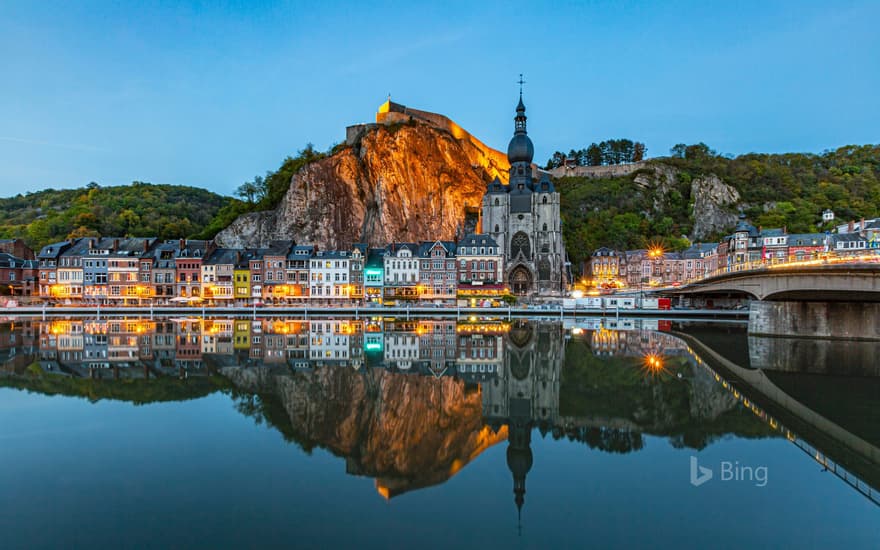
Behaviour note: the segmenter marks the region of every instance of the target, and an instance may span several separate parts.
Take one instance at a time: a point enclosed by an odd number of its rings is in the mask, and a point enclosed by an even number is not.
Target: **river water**
[[[814,547],[877,548],[880,544],[880,374],[878,344],[747,337],[743,325],[618,319],[566,321],[335,319],[182,319],[30,320],[0,323],[0,523],[4,548],[235,547],[719,547]]]

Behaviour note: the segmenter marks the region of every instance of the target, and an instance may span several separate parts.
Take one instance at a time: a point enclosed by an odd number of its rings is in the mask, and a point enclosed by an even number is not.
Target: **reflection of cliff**
[[[673,445],[680,447],[703,448],[716,438],[729,433],[747,437],[766,437],[772,433],[749,412],[738,405],[736,399],[703,370],[695,367],[681,357],[666,358],[666,373],[661,376],[649,376],[642,368],[642,357],[599,358],[592,355],[586,341],[573,340],[569,343],[561,378],[560,403],[560,421],[554,433],[556,437],[567,436],[584,442],[592,447],[612,452],[628,452],[642,448],[642,433],[669,437]]]
[[[231,368],[221,370],[240,390],[258,394],[262,402],[257,412],[283,432],[285,436],[300,443],[306,450],[316,445],[347,458],[346,466],[349,473],[375,477],[378,492],[387,498],[413,489],[443,482],[487,448],[507,438],[506,427],[494,432],[483,426],[480,391],[467,391],[464,382],[449,377],[437,378],[392,373],[382,369],[358,371],[349,368],[325,367],[309,372],[274,371],[266,368]]]
[[[84,398],[92,402],[103,400],[111,400],[127,402],[137,405],[165,402],[174,402],[202,398],[215,392],[227,389],[228,383],[223,378],[212,376],[191,376],[184,379],[178,377],[164,376],[139,377],[135,378],[121,376],[113,377],[113,369],[108,369],[110,377],[102,378],[88,378],[69,373],[52,373],[43,371],[34,364],[20,373],[12,375],[0,373],[0,387],[13,388],[46,395],[59,395]],[[138,367],[137,374],[143,374],[146,370]]]

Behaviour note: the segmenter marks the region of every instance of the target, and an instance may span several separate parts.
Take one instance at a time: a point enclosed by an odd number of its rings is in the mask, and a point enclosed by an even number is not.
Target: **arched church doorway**
[[[513,269],[510,275],[509,280],[512,292],[516,295],[526,295],[532,290],[532,276],[529,270],[524,266],[520,265]]]

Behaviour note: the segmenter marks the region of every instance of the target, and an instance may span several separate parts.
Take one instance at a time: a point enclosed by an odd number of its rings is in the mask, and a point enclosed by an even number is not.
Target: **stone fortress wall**
[[[382,125],[402,124],[409,123],[413,119],[421,121],[448,132],[457,139],[468,142],[481,152],[485,160],[483,164],[487,167],[493,178],[497,176],[505,184],[508,180],[509,163],[507,159],[507,155],[486,145],[446,116],[426,111],[411,108],[388,100],[380,106],[376,114],[376,122],[352,125],[346,128],[346,145],[354,145],[365,133]]]
[[[646,161],[641,161],[629,164],[625,164],[601,166],[562,166],[549,170],[543,170],[550,174],[552,178],[571,177],[580,177],[597,178],[620,177],[627,176],[643,168],[648,167]]]

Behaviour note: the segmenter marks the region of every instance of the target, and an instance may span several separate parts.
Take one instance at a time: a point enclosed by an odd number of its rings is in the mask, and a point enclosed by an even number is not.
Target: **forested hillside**
[[[50,189],[0,200],[0,238],[22,237],[33,248],[71,237],[107,235],[120,236],[155,236],[166,239],[192,236],[202,231],[222,208],[240,201],[198,188],[134,182],[130,185],[106,187],[93,183],[84,188],[60,190]]]
[[[626,177],[601,179],[576,177],[559,179],[556,186],[560,192],[566,246],[575,268],[596,248],[606,246],[622,249],[644,247],[651,242],[663,243],[667,249],[679,249],[689,244],[682,236],[691,236],[695,221],[704,213],[693,211],[692,183],[696,178],[713,174],[739,193],[739,202],[726,208],[732,211],[743,211],[753,224],[765,227],[786,227],[791,233],[827,230],[821,221],[821,212],[827,208],[834,210],[839,223],[862,217],[871,218],[880,215],[880,145],[847,146],[823,153],[747,154],[732,158],[719,155],[704,144],[674,146],[671,156],[652,160],[646,168]],[[654,186],[639,185],[639,178],[657,178],[657,165],[673,177],[658,176],[662,180]],[[722,231],[707,238],[716,239],[726,232]]]

